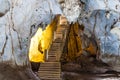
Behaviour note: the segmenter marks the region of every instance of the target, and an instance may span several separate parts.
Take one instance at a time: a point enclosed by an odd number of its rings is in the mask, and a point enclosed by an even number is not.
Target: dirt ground
[[[0,64],[0,80],[39,80],[38,77],[35,76],[29,68],[22,67],[18,69],[15,69],[10,66],[6,64]]]
[[[83,61],[84,59],[83,60],[79,60],[78,64],[77,62],[71,62],[65,63],[63,64],[62,62],[62,80],[120,80],[120,72],[115,71],[108,65],[104,63],[97,61],[96,61],[93,59],[89,61],[87,61],[87,58],[85,62]],[[30,68],[24,67],[20,67],[16,69],[6,64],[1,64],[0,62],[0,80],[41,80],[34,74],[33,73]]]
[[[81,56],[83,57],[80,57],[76,60],[72,62],[66,62],[62,63],[62,74],[63,80],[120,80],[120,74],[119,70],[120,72],[120,66],[119,68],[113,67],[101,61],[97,61],[97,60],[91,57],[87,58],[89,57]]]
[[[120,80],[120,72],[118,72],[104,66],[102,67],[103,66],[99,67],[95,66],[87,65],[87,67],[81,67],[81,65],[73,63],[68,63],[63,65],[62,66],[62,76],[63,80]]]
[[[96,74],[84,73],[80,73],[68,72],[64,72],[62,73],[63,79],[64,80],[120,80],[120,74],[118,75],[110,73],[112,74],[110,74],[104,73],[106,74]]]

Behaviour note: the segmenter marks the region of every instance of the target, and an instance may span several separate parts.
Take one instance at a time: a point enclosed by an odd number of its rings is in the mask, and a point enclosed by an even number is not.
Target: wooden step
[[[56,59],[56,56],[49,56],[48,59],[53,59],[51,58]]]
[[[57,38],[53,41],[57,43],[62,43],[64,41],[60,38]]]
[[[61,74],[61,67],[60,62],[44,62],[46,63],[41,63],[38,73],[38,74],[40,78],[40,79],[45,80],[61,80],[61,76],[60,78]]]
[[[50,51],[59,51],[60,49],[60,47],[56,47],[54,48],[50,48]]]
[[[57,53],[61,52],[61,48],[59,47],[55,48],[50,48],[48,54],[51,53]]]
[[[51,49],[54,48],[52,49],[56,49],[60,48],[60,45],[53,45],[52,44]]]
[[[65,30],[69,28],[69,26],[67,25],[63,25],[59,26],[66,29]]]
[[[60,67],[56,68],[58,67],[48,68],[50,67],[44,67],[46,68],[41,68],[38,70],[43,71],[60,71]]]
[[[56,57],[58,55],[54,54],[49,54],[48,57]]]
[[[46,71],[48,70],[42,71],[41,70],[37,72],[40,72],[38,73],[44,74],[44,72],[46,76],[46,74],[53,75],[60,74],[60,71],[50,71],[52,70]]]
[[[60,50],[50,50],[48,54],[52,54],[57,53],[62,51]]]
[[[40,66],[47,66],[45,65],[50,66],[60,66],[62,64],[59,62],[43,62],[45,63],[41,63]]]
[[[50,49],[55,49],[56,50],[60,48],[60,46],[52,45]]]
[[[63,36],[64,31],[60,31],[56,32],[56,34],[62,34]]]
[[[66,29],[67,26],[65,26],[61,25],[63,26],[58,26],[56,32],[57,30],[63,28],[61,29]]]
[[[54,47],[60,47],[62,45],[59,43],[53,42],[51,46]]]
[[[51,56],[57,56],[58,52],[54,53],[53,52],[49,52],[48,57]]]
[[[53,78],[49,77],[42,77],[39,79],[46,80],[63,80],[60,78],[55,78],[51,77]]]
[[[40,66],[39,70],[42,69],[48,69],[46,68],[53,69],[60,69],[62,67],[59,65],[49,65],[48,64]]]
[[[52,61],[56,62],[58,60],[55,58],[48,58],[47,62],[52,62]]]
[[[58,34],[58,33],[54,36],[57,38],[63,39],[61,38],[63,38],[63,34]]]
[[[40,78],[43,79],[47,78],[50,79],[60,79],[61,74],[49,74],[51,73],[48,74],[44,73],[46,74],[41,73],[43,74],[39,74]]]
[[[50,55],[48,55],[48,60],[50,56],[51,59],[52,58],[56,58],[58,56],[54,54]]]
[[[53,75],[51,75],[47,74],[49,75],[44,74],[46,75],[40,74],[39,73],[40,77],[41,78],[46,77],[46,78],[50,77],[48,78],[60,78],[61,75],[60,74],[56,75],[51,74]]]
[[[61,44],[53,44],[52,47],[52,48],[56,49],[54,48],[60,48],[61,46]]]
[[[42,77],[46,78],[50,77],[48,78],[60,78],[61,74],[60,71],[59,73],[55,73],[57,72],[59,71],[54,72],[54,73],[49,71],[50,72],[46,72],[40,71],[38,75],[41,77],[39,78],[44,78]]]
[[[47,54],[50,55],[56,55],[62,52],[60,51],[51,51]]]
[[[65,33],[65,30],[60,30],[62,31],[59,30],[55,33],[57,34],[61,34]]]
[[[65,31],[65,28],[60,28],[56,30],[56,33],[63,32]]]

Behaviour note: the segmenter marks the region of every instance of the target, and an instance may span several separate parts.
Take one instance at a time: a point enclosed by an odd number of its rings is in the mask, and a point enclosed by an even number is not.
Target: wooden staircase
[[[52,43],[47,56],[48,56],[47,60],[43,63],[41,63],[38,74],[40,78],[40,79],[45,80],[62,80],[61,77],[61,65],[59,61],[60,61],[60,59],[64,45],[65,39],[66,39],[66,35],[68,27],[66,18],[63,16],[61,16],[59,21],[59,25],[58,25],[56,30],[54,34],[54,39]]]
[[[61,67],[60,62],[44,62],[46,63],[42,63],[40,67],[39,73],[40,79],[45,80],[61,80]]]

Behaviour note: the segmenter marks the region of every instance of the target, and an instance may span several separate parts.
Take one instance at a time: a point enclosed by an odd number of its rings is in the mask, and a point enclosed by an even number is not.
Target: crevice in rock
[[[60,5],[61,4],[65,2],[65,0],[59,0]]]
[[[21,41],[21,39],[18,32],[17,31],[14,27],[15,27],[14,22],[14,18],[13,20],[14,17],[13,12],[14,6],[14,2],[12,1],[11,14],[11,18],[10,16],[11,20],[11,24],[10,22],[11,25],[10,25],[12,29],[12,30],[16,32],[18,37],[19,45],[20,50],[22,50]]]
[[[118,18],[115,22],[115,19],[113,23],[110,28],[111,29],[113,29],[115,24],[117,23],[119,19]]]
[[[97,19],[98,10],[95,15],[95,20],[93,28],[93,34],[95,34],[95,31]]]
[[[2,57],[3,53],[4,55],[4,50],[6,46],[8,38],[7,34],[6,36],[5,43],[2,49],[2,52],[0,53]]]
[[[0,13],[0,17],[4,16],[5,14],[4,13]]]

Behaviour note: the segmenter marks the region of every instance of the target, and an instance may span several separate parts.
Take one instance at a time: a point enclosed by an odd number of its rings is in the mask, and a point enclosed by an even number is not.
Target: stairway
[[[60,57],[61,53],[60,46],[61,48],[61,43],[60,42],[56,42],[54,41],[51,46],[50,50],[48,54],[48,60],[47,61],[51,62],[49,61],[55,62],[59,62]]]
[[[41,63],[38,73],[40,74],[38,74],[40,78],[40,79],[45,80],[62,80],[61,77],[61,65],[59,61],[60,61],[61,54],[63,49],[64,44],[66,37],[65,39],[66,36],[65,35],[67,31],[67,29],[66,22],[64,21],[68,21],[62,16],[61,15],[60,19],[65,19],[62,21],[60,21],[60,24],[57,28],[54,35],[54,39],[49,50],[48,55],[48,59],[43,63]],[[61,18],[62,17],[64,18]]]
[[[45,80],[61,80],[61,65],[59,61],[61,52],[60,49],[61,45],[61,41],[58,39],[59,40],[55,40],[52,44],[48,54],[48,61],[47,59],[45,63],[41,63],[39,70],[39,73],[38,71],[40,78],[40,79]]]
[[[61,76],[60,78],[61,74],[61,67],[60,62],[44,62],[46,63],[42,63],[40,66],[40,69],[38,73],[39,73],[40,79],[45,80],[61,80]]]

